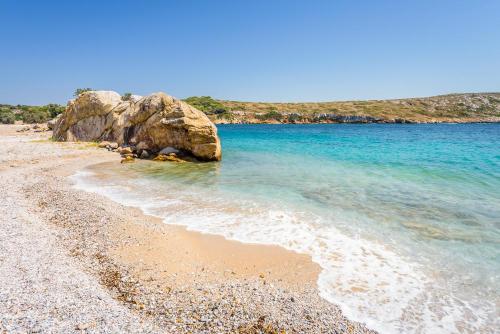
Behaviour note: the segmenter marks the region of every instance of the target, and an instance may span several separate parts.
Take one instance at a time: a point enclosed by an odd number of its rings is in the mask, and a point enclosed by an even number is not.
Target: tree
[[[132,93],[127,92],[123,94],[121,98],[124,101],[130,101],[132,96]]]
[[[59,114],[63,112],[65,109],[65,107],[57,104],[49,104],[45,106],[50,115],[50,118],[54,118],[55,117]]]
[[[88,91],[93,91],[93,89],[91,88],[77,88],[74,93],[74,96],[77,97],[81,94]]]

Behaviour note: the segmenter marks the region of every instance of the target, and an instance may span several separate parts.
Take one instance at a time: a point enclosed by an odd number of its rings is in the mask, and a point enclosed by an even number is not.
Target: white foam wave
[[[94,181],[95,174],[87,171],[80,171],[72,177],[77,188],[102,194],[122,204],[141,208],[145,213],[162,218],[165,223],[185,226],[190,230],[219,235],[242,242],[276,245],[311,256],[323,269],[318,279],[318,284],[321,296],[327,300],[340,306],[347,317],[353,320],[363,322],[369,327],[384,333],[437,333],[476,332],[481,330],[484,321],[488,316],[488,311],[480,312],[472,306],[452,297],[438,298],[429,293],[432,282],[419,265],[410,261],[377,242],[343,234],[331,224],[325,224],[319,216],[289,208],[285,210],[252,202],[217,197],[198,188],[196,192],[183,192],[178,189],[154,192],[154,185],[148,180],[130,179],[106,183]],[[463,323],[468,318],[474,320]],[[140,189],[148,189],[147,193]]]

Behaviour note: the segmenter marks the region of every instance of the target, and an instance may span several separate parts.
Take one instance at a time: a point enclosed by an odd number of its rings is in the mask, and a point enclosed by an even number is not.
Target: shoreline
[[[20,138],[3,145],[12,147],[1,161],[0,170],[8,174],[11,182],[18,183],[16,194],[23,198],[21,209],[28,211],[39,219],[44,228],[50,229],[56,236],[61,250],[77,262],[77,267],[94,278],[96,285],[102,286],[124,312],[130,312],[150,331],[163,330],[179,332],[229,332],[252,333],[262,332],[319,333],[332,331],[362,333],[372,332],[360,324],[347,320],[336,306],[319,297],[316,284],[319,266],[311,261],[309,256],[296,253],[277,246],[246,244],[216,236],[189,231],[184,227],[164,224],[161,219],[146,215],[137,208],[126,207],[97,194],[76,190],[70,183],[68,177],[85,166],[107,161],[119,161],[119,155],[99,150],[87,143],[53,143],[46,140],[48,133],[16,133],[12,131],[17,126],[1,126],[0,138],[6,135]],[[86,330],[100,332],[110,326],[105,321],[93,320]],[[8,330],[16,325],[28,330],[14,317],[12,321],[0,324]],[[48,304],[44,310],[35,310],[43,318],[53,305]],[[44,154],[34,160],[31,154],[43,149]],[[20,150],[21,154],[17,154],[14,149]],[[73,324],[74,330],[80,324]]]
[[[456,124],[496,124],[500,123],[500,119],[496,120],[488,121],[446,121],[424,122],[407,121],[401,122],[391,122],[387,121],[373,122],[232,122],[223,122],[216,120],[212,120],[216,126],[223,125],[317,125],[321,124],[348,125],[363,125],[374,124],[397,125],[422,125],[443,124],[447,124],[451,125]]]

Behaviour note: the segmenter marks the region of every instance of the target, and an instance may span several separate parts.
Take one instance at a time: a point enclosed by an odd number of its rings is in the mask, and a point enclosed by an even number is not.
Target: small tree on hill
[[[77,97],[81,94],[88,91],[92,91],[94,89],[90,88],[77,88],[74,93],[74,96]]]
[[[127,92],[123,94],[121,98],[124,101],[130,101],[132,97],[132,93]]]

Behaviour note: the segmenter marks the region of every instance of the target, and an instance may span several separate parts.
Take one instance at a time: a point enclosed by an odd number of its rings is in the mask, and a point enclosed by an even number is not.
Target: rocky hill
[[[189,97],[186,101],[204,112],[216,123],[374,123],[401,123],[468,122],[500,122],[500,93],[468,93],[464,94],[454,94],[431,97],[387,100],[351,101],[310,103],[268,103],[215,100],[209,97]]]

